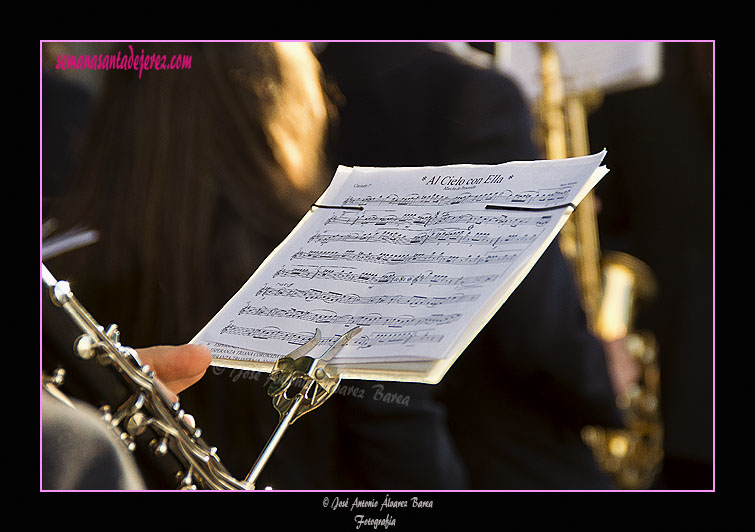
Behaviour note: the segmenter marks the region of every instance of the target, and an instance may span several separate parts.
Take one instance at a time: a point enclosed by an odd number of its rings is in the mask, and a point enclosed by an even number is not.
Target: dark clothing
[[[318,56],[325,72],[326,78],[336,84],[343,97],[339,113],[339,127],[335,128],[333,163],[351,166],[407,166],[453,164],[457,163],[496,164],[512,160],[529,160],[539,158],[530,138],[531,119],[516,87],[494,70],[475,67],[449,54],[421,44],[384,43],[376,44],[331,44]]]
[[[468,462],[471,486],[480,489],[614,489],[614,484],[596,468],[592,453],[583,443],[579,432],[586,425],[620,426],[621,421],[616,410],[601,347],[584,329],[584,315],[575,302],[577,295],[571,283],[571,274],[555,243],[546,252],[531,272],[480,334],[465,351],[447,376],[442,396],[449,411],[450,427],[462,454]]]
[[[145,484],[134,458],[108,428],[91,403],[71,398],[72,406],[42,390],[40,398],[41,447],[40,451],[41,487],[45,490],[108,490],[143,489]],[[42,216],[46,218],[50,202],[59,197],[72,178],[74,165],[91,107],[91,95],[75,83],[45,71],[42,76],[42,180],[41,184]],[[81,333],[65,315],[64,310],[54,307],[44,292],[41,303],[42,323],[41,349],[43,370],[49,374],[60,366],[67,371],[65,394],[92,401],[96,394],[91,392],[112,386],[116,380],[102,377],[106,370],[94,367],[97,362],[77,360],[72,353],[74,339]]]
[[[73,166],[80,144],[84,129],[88,121],[91,108],[91,96],[87,91],[76,84],[43,71],[42,80],[42,167],[43,179],[42,184],[43,216],[46,216],[50,200],[59,196],[64,187],[70,182],[73,172]]]
[[[554,243],[513,295],[458,360],[438,387],[415,387],[416,391],[446,414],[453,440],[464,461],[471,489],[529,489],[610,488],[614,485],[594,466],[591,451],[582,443],[579,432],[586,423],[620,426],[601,346],[588,332],[568,266]],[[489,164],[541,158],[531,142],[531,118],[516,86],[493,69],[480,68],[424,44],[358,44],[330,44],[319,56],[327,78],[336,83],[341,94],[340,125],[333,143],[333,163],[358,166],[418,166],[462,163]],[[408,457],[399,458],[401,468],[409,463]]]
[[[651,331],[657,336],[661,381],[661,405],[664,424],[665,487],[673,489],[703,489],[712,487],[713,435],[713,251],[712,44],[702,43],[666,43],[664,47],[663,77],[657,85],[607,95],[602,105],[589,120],[592,146],[608,146],[606,162],[612,177],[599,184],[598,191],[604,206],[599,221],[603,248],[628,252],[646,262],[655,273],[659,286],[657,298],[648,305],[640,307],[637,326]]]
[[[70,406],[44,391],[41,396],[42,422],[44,426],[41,443],[42,490],[144,490],[144,483],[135,461],[126,448],[109,429],[99,414],[90,404],[77,401]]]

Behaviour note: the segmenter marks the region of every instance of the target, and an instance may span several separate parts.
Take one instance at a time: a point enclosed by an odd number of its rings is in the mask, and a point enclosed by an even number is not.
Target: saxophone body
[[[597,204],[592,191],[578,206],[559,236],[559,245],[572,266],[589,328],[594,335],[605,342],[622,340],[625,348],[640,365],[640,380],[616,399],[625,421],[624,429],[609,429],[593,426],[585,427],[582,432],[583,440],[592,450],[597,463],[603,470],[612,475],[620,487],[626,489],[644,489],[650,486],[660,470],[663,433],[659,404],[660,374],[657,361],[657,347],[654,336],[649,331],[635,331],[634,325],[638,304],[652,299],[656,290],[656,281],[650,268],[640,260],[624,253],[601,250],[597,220]],[[552,43],[538,43],[541,62],[542,91],[536,112],[539,129],[536,133],[549,159],[588,155],[587,108],[599,105],[600,95],[598,91],[569,94],[565,87],[557,52]]]

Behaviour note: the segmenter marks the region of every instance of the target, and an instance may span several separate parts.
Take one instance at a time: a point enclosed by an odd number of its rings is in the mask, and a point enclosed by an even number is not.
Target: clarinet
[[[223,465],[215,448],[207,445],[202,438],[201,430],[195,426],[193,418],[181,408],[179,401],[174,401],[148,365],[142,364],[137,353],[133,348],[121,345],[117,326],[102,327],[76,298],[72,292],[68,282],[57,280],[42,263],[42,279],[48,290],[50,299],[54,306],[62,309],[82,333],[74,342],[73,350],[76,360],[109,368],[126,390],[115,404],[99,407],[104,419],[130,451],[135,451],[137,438],[149,440],[149,455],[174,458],[174,488],[184,490],[206,489],[211,490],[254,490],[252,483],[235,479]],[[43,376],[44,386],[59,387],[64,379],[64,368],[56,368],[50,376]]]

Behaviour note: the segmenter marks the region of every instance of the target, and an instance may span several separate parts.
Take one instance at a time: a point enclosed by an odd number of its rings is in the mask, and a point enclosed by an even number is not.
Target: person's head
[[[322,187],[320,160],[328,113],[320,82],[319,66],[306,43],[138,43],[122,50],[125,56],[132,49],[135,56],[164,56],[169,63],[172,57],[190,58],[190,67],[171,70],[110,70],[106,74],[102,93],[92,120],[92,132],[82,166],[83,179],[96,179],[104,186],[106,181],[86,175],[93,169],[101,170],[107,163],[101,159],[123,154],[111,166],[107,176],[131,174],[129,185],[150,183],[141,193],[149,200],[155,200],[154,191],[162,187],[172,190],[190,186],[209,186],[207,180],[236,179],[245,181],[243,186],[263,187],[290,203],[292,190],[298,195],[311,195]],[[226,178],[220,171],[233,174]]]
[[[144,309],[153,308],[153,299],[173,300],[166,312],[189,313],[198,300],[186,292],[207,290],[218,241],[230,236],[229,246],[238,245],[238,256],[228,258],[238,263],[238,270],[249,276],[260,258],[249,251],[255,239],[269,245],[277,244],[326,187],[324,144],[330,113],[321,85],[319,65],[306,43],[132,43],[133,56],[158,56],[191,58],[191,68],[170,70],[108,71],[94,112],[80,162],[79,180],[55,209],[64,227],[80,223],[101,230],[104,259],[95,266],[108,279],[126,278],[140,287],[133,296]],[[127,44],[115,49],[129,54]],[[142,309],[140,317],[150,314]]]

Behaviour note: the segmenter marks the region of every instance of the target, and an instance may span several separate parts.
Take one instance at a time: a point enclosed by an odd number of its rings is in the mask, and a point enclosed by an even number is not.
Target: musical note
[[[390,332],[386,333],[382,332],[375,333],[358,337],[354,341],[354,345],[361,348],[365,348],[382,345],[405,345],[425,343],[437,343],[441,341],[444,336],[435,332],[426,330],[419,331],[397,332]]]

